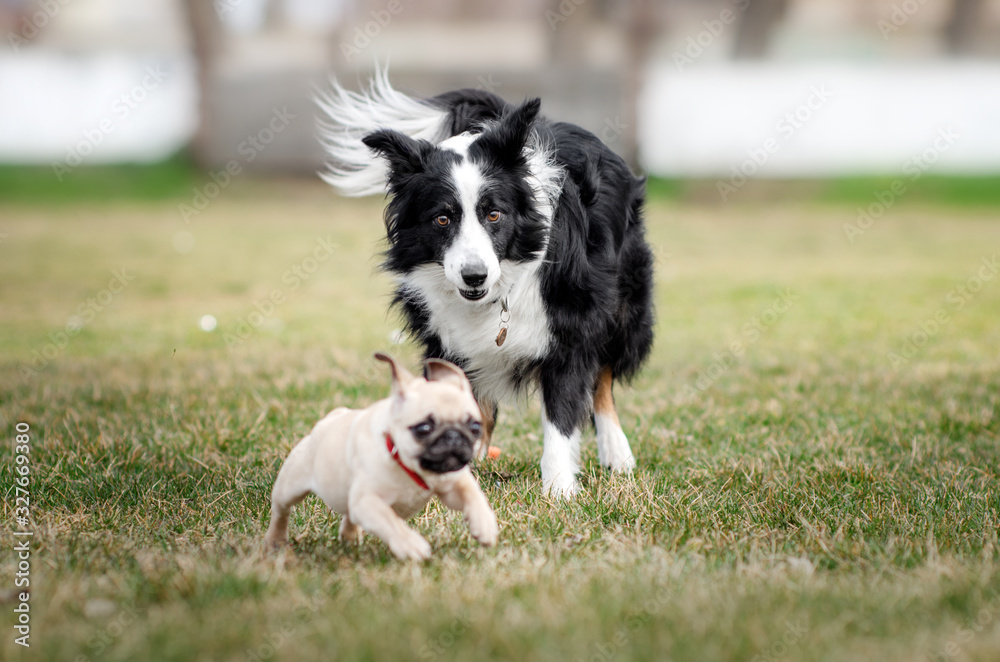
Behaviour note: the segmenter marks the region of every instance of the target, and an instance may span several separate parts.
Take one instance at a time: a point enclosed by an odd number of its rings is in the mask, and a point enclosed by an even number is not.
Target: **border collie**
[[[485,416],[484,450],[494,427],[499,404],[540,386],[544,437],[541,469],[544,492],[564,498],[576,493],[581,427],[592,413],[600,463],[616,472],[630,472],[636,463],[614,408],[612,381],[632,379],[648,356],[653,341],[653,259],[643,225],[644,180],[634,177],[623,160],[592,134],[575,125],[550,121],[539,116],[539,98],[515,106],[486,91],[463,89],[420,101],[392,89],[385,71],[379,71],[363,94],[347,91],[338,85],[318,103],[327,117],[321,124],[323,140],[332,160],[324,179],[345,195],[389,194],[385,217],[388,244],[383,267],[397,278],[394,303],[403,312],[409,333],[423,345],[426,357],[450,360],[466,370]]]

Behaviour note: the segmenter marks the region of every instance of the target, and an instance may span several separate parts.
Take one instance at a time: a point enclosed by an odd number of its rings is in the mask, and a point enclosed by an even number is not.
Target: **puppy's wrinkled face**
[[[459,470],[471,462],[482,433],[482,426],[480,410],[471,395],[452,385],[439,382],[430,382],[418,377],[411,383],[409,391],[398,409],[392,427],[399,431],[395,439],[400,448],[400,452],[417,459],[421,468],[434,473],[446,473]]]
[[[472,461],[482,437],[482,415],[465,374],[458,367],[444,361],[430,360],[425,363],[425,377],[414,377],[393,362],[394,372],[391,400],[389,428],[400,454],[425,471],[441,474],[460,470]]]

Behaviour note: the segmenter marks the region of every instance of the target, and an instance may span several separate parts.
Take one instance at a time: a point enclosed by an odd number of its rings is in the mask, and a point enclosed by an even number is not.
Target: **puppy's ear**
[[[512,167],[522,164],[524,160],[523,151],[540,108],[540,98],[535,98],[526,101],[503,117],[497,124],[485,131],[475,143],[487,155],[504,167]]]
[[[387,363],[390,365],[392,372],[391,394],[394,399],[403,399],[411,383],[415,378],[406,368],[397,363],[393,357],[385,353],[377,352],[373,356],[379,360]]]
[[[471,385],[466,375],[462,369],[450,362],[439,359],[427,359],[424,364],[424,377],[429,381],[440,381],[450,383],[468,392],[472,391]]]
[[[378,155],[386,159],[393,175],[404,175],[413,174],[424,170],[423,155],[430,144],[425,141],[418,141],[400,132],[389,129],[381,129],[363,137],[362,142]]]

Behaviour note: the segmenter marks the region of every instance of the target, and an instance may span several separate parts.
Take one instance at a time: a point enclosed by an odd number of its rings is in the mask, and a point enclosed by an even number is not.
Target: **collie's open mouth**
[[[466,300],[473,301],[477,301],[482,299],[488,293],[488,289],[484,289],[462,290],[460,288],[459,292]]]

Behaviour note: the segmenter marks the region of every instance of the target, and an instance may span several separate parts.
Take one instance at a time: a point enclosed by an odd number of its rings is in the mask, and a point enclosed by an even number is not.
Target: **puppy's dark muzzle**
[[[420,456],[420,465],[423,469],[436,473],[446,473],[456,471],[464,467],[472,460],[474,453],[474,440],[462,431],[455,429],[447,429],[427,444],[426,448]]]

